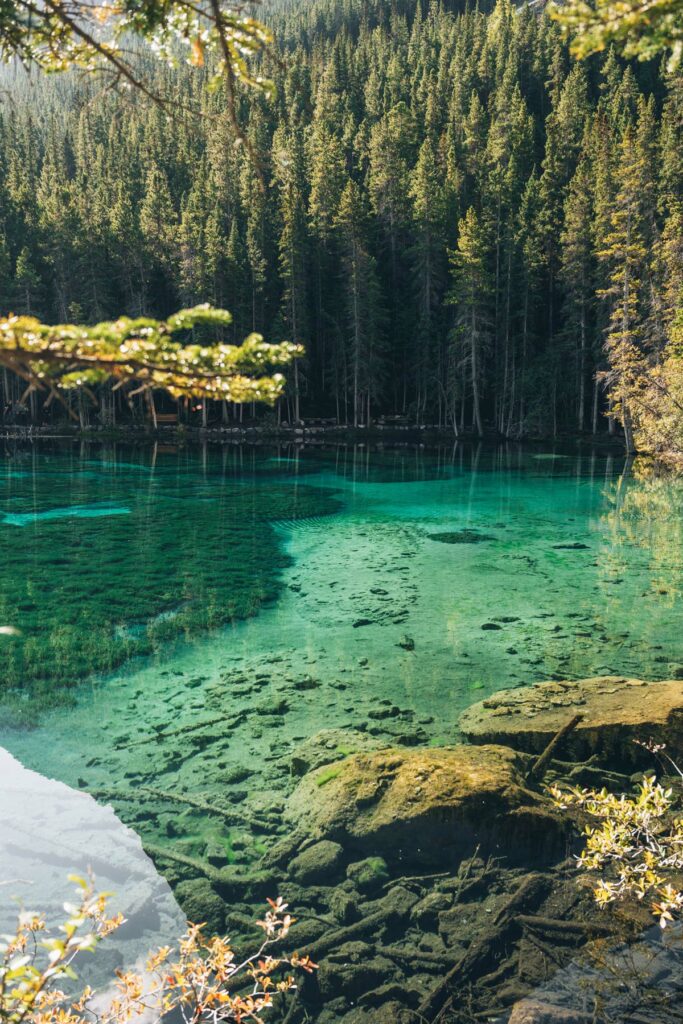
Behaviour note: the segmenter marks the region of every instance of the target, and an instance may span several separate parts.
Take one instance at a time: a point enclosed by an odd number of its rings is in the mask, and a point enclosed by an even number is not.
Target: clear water
[[[622,462],[610,456],[523,449],[491,450],[469,446],[441,452],[297,451],[256,449],[15,451],[0,461],[0,623],[19,627],[21,637],[0,636],[0,743],[29,768],[95,794],[155,848],[158,865],[175,882],[183,873],[162,851],[203,858],[212,854],[249,870],[277,830],[281,803],[294,784],[290,761],[303,741],[323,729],[366,730],[383,742],[453,742],[461,710],[495,690],[548,678],[617,673],[664,679],[683,662],[683,483],[623,472]],[[169,802],[162,793],[174,793],[238,812],[234,827],[190,805]],[[459,544],[433,538],[437,534],[459,534]]]

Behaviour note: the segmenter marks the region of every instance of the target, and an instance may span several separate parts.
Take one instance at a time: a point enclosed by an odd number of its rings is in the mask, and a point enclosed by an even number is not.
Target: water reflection
[[[64,901],[73,899],[73,885],[67,877],[71,872],[85,876],[92,870],[98,891],[112,891],[111,911],[123,913],[127,922],[99,947],[96,957],[83,957],[78,962],[79,981],[97,987],[110,984],[117,968],[134,966],[151,950],[168,943],[173,944],[184,931],[185,920],[166,881],[159,874],[143,850],[139,836],[119,820],[111,807],[99,805],[92,797],[25,768],[4,749],[0,750],[0,933],[13,933],[19,908],[43,914],[50,928],[64,921]]]

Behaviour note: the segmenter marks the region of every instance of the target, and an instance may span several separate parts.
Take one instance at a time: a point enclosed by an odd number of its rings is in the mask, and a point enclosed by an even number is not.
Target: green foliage
[[[291,343],[267,345],[259,334],[250,335],[239,347],[217,343],[183,343],[178,336],[187,332],[226,327],[232,320],[230,313],[203,305],[175,313],[163,323],[150,318],[123,318],[89,328],[70,325],[47,326],[30,317],[11,316],[0,321],[0,364],[15,372],[32,386],[51,391],[90,387],[113,381],[117,386],[137,381],[141,390],[164,389],[175,398],[185,396],[227,400],[235,402],[260,401],[272,404],[283,391],[283,375],[259,376],[267,366],[285,365],[303,351]]]
[[[673,880],[683,866],[683,819],[677,816],[672,789],[666,789],[650,776],[646,776],[634,796],[610,794],[607,790],[569,789],[552,788],[551,793],[559,808],[575,807],[585,812],[592,821],[582,829],[587,844],[578,862],[580,868],[593,872],[604,872],[594,891],[597,905],[603,907],[613,902],[630,898],[649,901],[662,929],[683,911],[683,894]]]
[[[132,36],[147,43],[154,54],[174,66],[183,61],[197,67],[204,65],[207,52],[213,56],[215,70],[208,84],[215,89],[225,82],[231,112],[234,117],[234,86],[239,81],[270,92],[271,82],[249,68],[248,58],[272,42],[271,32],[238,3],[213,0],[200,6],[187,0],[119,0],[107,5],[93,4],[80,0],[33,2],[29,0],[4,0],[0,7],[0,57],[6,61],[18,58],[25,66],[36,65],[46,72],[59,72],[74,68],[90,72],[101,70],[114,84],[139,90],[166,108],[171,108],[170,99],[145,76],[142,62],[127,46]]]
[[[679,0],[653,0],[645,4],[640,0],[569,0],[568,4],[554,7],[553,15],[571,34],[573,51],[579,58],[601,51],[614,43],[622,49],[625,56],[645,60],[653,59],[663,51],[669,51],[668,65],[670,72],[677,70],[683,58],[683,2]]]

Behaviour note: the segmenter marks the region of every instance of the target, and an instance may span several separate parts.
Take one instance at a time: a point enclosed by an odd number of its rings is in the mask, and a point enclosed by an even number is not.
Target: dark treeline
[[[679,296],[682,272],[683,84],[650,65],[629,66],[612,53],[586,63],[574,62],[551,19],[501,0],[490,14],[397,0],[313,0],[274,11],[281,60],[267,68],[277,87],[275,99],[250,94],[239,101],[256,166],[235,143],[219,97],[205,94],[203,72],[163,72],[179,113],[172,119],[138,96],[126,102],[88,83],[63,79],[24,84],[13,78],[0,118],[0,308],[60,322],[90,323],[123,313],[165,315],[178,306],[207,301],[233,311],[232,342],[257,329],[270,340],[288,339],[306,346],[306,356],[290,374],[289,395],[277,415],[287,420],[324,415],[356,426],[393,414],[454,429],[519,437],[536,433],[606,430],[612,423],[604,372],[615,366],[626,329],[647,359],[663,348]],[[4,374],[5,402],[16,399],[24,387]],[[201,119],[183,111],[197,104],[207,112]]]

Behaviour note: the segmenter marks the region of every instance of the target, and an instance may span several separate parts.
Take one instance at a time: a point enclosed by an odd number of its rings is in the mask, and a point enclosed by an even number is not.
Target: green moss
[[[340,775],[342,766],[334,766],[325,770],[319,775],[316,778],[316,786],[321,787]]]

